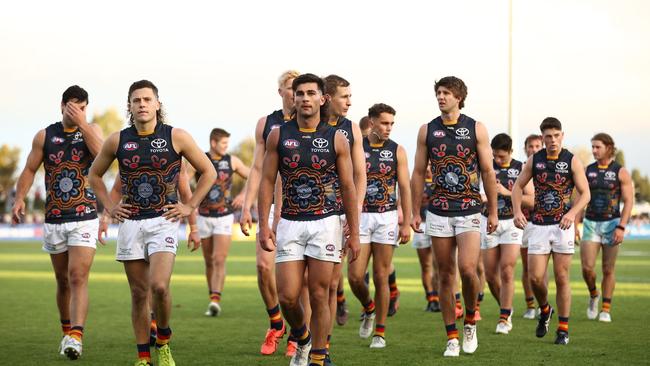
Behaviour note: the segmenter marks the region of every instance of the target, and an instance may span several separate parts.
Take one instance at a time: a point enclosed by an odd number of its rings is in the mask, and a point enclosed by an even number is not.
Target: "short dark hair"
[[[62,105],[73,99],[77,99],[78,102],[84,102],[88,103],[89,100],[87,91],[81,87],[77,85],[72,85],[66,89],[62,95]]]
[[[435,83],[434,89],[437,93],[438,88],[442,86],[450,90],[454,96],[460,100],[459,104],[459,108],[462,109],[468,93],[466,84],[459,78],[452,76],[447,76],[449,77],[444,77],[436,82]]]
[[[377,118],[379,117],[381,113],[388,113],[393,115],[397,114],[396,113],[395,109],[388,105],[383,103],[377,103],[370,107],[368,111],[368,116],[371,118]]]
[[[298,86],[303,84],[310,83],[316,83],[318,88],[320,92],[324,94],[324,83],[323,79],[314,74],[310,73],[305,73],[307,74],[302,74],[295,78],[292,83],[292,88],[295,94],[296,89],[297,91]]]
[[[347,87],[351,85],[346,79],[334,74],[332,74],[327,76],[323,79],[325,87],[325,93],[333,97],[336,93],[338,87]]]
[[[540,135],[536,134],[532,134],[527,136],[524,142],[524,147],[528,145],[529,142],[535,140],[539,140],[543,142],[543,137]]]
[[[543,133],[545,130],[550,129],[556,129],[561,131],[562,129],[562,125],[560,121],[557,118],[553,117],[548,117],[544,119],[540,125],[540,131]]]
[[[513,151],[512,150],[512,139],[509,135],[504,133],[500,133],[500,134],[495,135],[491,141],[491,148],[494,150],[501,150],[509,152]]]
[[[139,89],[148,88],[152,90],[156,98],[159,99],[158,88],[151,81],[147,80],[141,80],[133,83],[131,85],[128,92],[127,101],[130,105],[130,98],[133,92]],[[162,103],[161,104],[161,108],[157,111],[156,116],[158,121],[165,124],[165,114],[163,110]],[[134,122],[133,115],[128,110],[129,122],[131,125]]]
[[[368,129],[370,126],[370,119],[368,116],[364,116],[360,119],[359,123],[359,127],[362,131]]]
[[[215,128],[211,131],[210,136],[210,140],[214,140],[216,142],[220,141],[222,138],[226,137],[230,137],[230,133],[223,129],[219,128]]]

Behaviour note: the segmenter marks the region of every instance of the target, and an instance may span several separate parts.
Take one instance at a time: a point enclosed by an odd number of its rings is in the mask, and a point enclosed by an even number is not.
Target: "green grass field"
[[[387,321],[387,349],[369,350],[369,340],[359,339],[357,315],[360,307],[350,292],[346,292],[351,312],[350,322],[344,327],[335,326],[332,343],[332,358],[337,365],[532,364],[538,365],[555,364],[648,364],[648,356],[644,354],[650,344],[650,317],[647,310],[650,299],[650,241],[631,241],[624,244],[618,260],[617,273],[618,281],[612,307],[612,324],[606,324],[586,319],[587,291],[580,274],[579,253],[575,255],[571,271],[573,302],[570,324],[571,343],[564,347],[553,345],[554,331],[541,340],[534,336],[536,322],[520,318],[525,305],[519,280],[516,287],[514,329],[508,336],[495,335],[494,330],[498,316],[498,307],[486,288],[486,297],[481,309],[483,319],[478,326],[479,347],[476,353],[451,360],[442,358],[446,338],[440,314],[424,313],[425,303],[419,277],[419,268],[414,249],[406,245],[397,250],[395,259],[401,296],[399,313]],[[289,360],[281,355],[266,357],[259,356],[259,347],[268,325],[267,316],[256,286],[254,243],[233,243],[228,263],[228,275],[222,301],[223,313],[219,318],[206,318],[203,314],[207,305],[207,294],[201,253],[191,253],[184,247],[180,250],[172,280],[173,312],[171,325],[173,329],[172,350],[178,365],[288,365]],[[72,362],[56,354],[60,338],[60,327],[55,302],[55,284],[48,255],[40,251],[40,243],[0,243],[0,326],[4,333],[2,365],[52,365]],[[74,364],[95,365],[132,365],[136,355],[130,319],[130,301],[128,287],[122,266],[114,260],[115,244],[98,248],[90,279],[90,308],[84,336],[84,355]],[[553,319],[552,330],[557,326],[557,318]]]

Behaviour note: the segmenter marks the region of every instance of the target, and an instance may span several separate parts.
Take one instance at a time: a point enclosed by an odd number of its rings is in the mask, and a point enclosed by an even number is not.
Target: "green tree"
[[[4,143],[0,148],[0,197],[4,197],[4,201],[10,198],[10,194],[15,183],[16,179],[15,174],[20,158],[20,153],[21,149],[18,147],[11,147]],[[2,203],[0,210],[4,210],[6,205]]]
[[[614,160],[619,164],[622,166],[625,166],[625,159],[623,151],[619,149],[617,149]]]
[[[104,139],[108,138],[111,134],[118,131],[122,129],[124,125],[124,121],[116,108],[110,108],[100,114],[94,114],[91,122],[99,125],[102,130],[103,136]],[[118,170],[118,165],[116,159],[111,165],[109,169],[112,173],[116,174]]]
[[[643,177],[638,169],[633,169],[631,173],[631,177],[635,187],[635,193],[637,201],[646,201],[646,202],[650,201],[650,181],[647,175]]]
[[[250,167],[252,165],[255,142],[254,138],[250,137],[243,140],[232,150],[232,154],[238,157],[245,165]],[[245,185],[245,181],[241,178],[236,175],[233,179],[232,192],[233,197],[240,193]]]

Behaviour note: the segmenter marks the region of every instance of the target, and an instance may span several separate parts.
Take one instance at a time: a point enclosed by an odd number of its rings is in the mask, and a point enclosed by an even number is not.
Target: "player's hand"
[[[613,238],[613,244],[615,245],[619,245],[623,242],[625,234],[625,230],[619,228],[615,228]]]
[[[570,228],[574,223],[575,219],[575,215],[567,212],[562,218],[559,224],[559,228],[563,230],[566,230]]]
[[[251,209],[242,209],[239,222],[241,232],[246,236],[250,236],[249,230],[252,228],[252,216],[250,210]]]
[[[111,217],[116,220],[120,222],[122,222],[131,215],[131,211],[129,209],[133,206],[129,204],[118,203],[113,206],[114,207],[109,208],[106,208],[110,216]]]
[[[262,249],[268,252],[273,252],[276,247],[276,241],[275,234],[268,225],[268,223],[260,223],[260,229],[258,235],[258,242]]]
[[[411,228],[417,233],[423,233],[423,232],[420,228],[421,222],[422,224],[422,219],[419,213],[415,214],[414,214],[411,221]]]
[[[86,115],[85,111],[81,110],[77,105],[71,102],[67,102],[64,111],[64,115],[68,117],[68,118],[74,125],[79,126],[82,124],[87,123]]]
[[[347,240],[347,252],[349,260],[349,264],[353,262],[359,257],[360,253],[360,246],[359,237],[358,233],[351,233],[350,237]]]
[[[107,234],[109,224],[108,219],[110,216],[107,210],[105,210],[105,212],[99,222],[98,235],[98,241],[99,241],[101,245],[106,245],[105,238],[107,238],[108,234],[108,232]]]
[[[187,245],[188,249],[192,252],[196,251],[200,246],[201,244],[201,240],[199,234],[197,230],[190,231],[188,235],[187,241]]]
[[[520,213],[515,214],[513,222],[516,227],[523,230],[527,225],[527,220],[525,216],[522,212],[518,212]]]
[[[399,244],[405,244],[409,242],[411,238],[411,229],[410,225],[406,224],[403,224],[399,226]]]
[[[490,234],[496,231],[498,227],[499,223],[498,216],[496,213],[493,213],[488,215],[486,232],[488,233],[486,234]]]
[[[236,196],[232,201],[231,205],[233,208],[234,209],[240,209],[243,207],[244,199],[244,192],[242,192]]]
[[[165,205],[164,208],[167,211],[162,214],[164,218],[170,221],[175,222],[183,218],[191,215],[193,211],[192,207],[183,203],[179,201],[178,203]]]
[[[17,224],[22,223],[25,215],[25,204],[24,200],[16,200],[12,208],[12,222],[13,224]]]

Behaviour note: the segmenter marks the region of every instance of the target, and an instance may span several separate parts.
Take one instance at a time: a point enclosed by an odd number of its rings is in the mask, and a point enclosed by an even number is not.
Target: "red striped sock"
[[[558,331],[563,331],[568,333],[569,325],[568,326],[569,320],[569,318],[567,317],[561,317],[557,318],[559,319]]]
[[[375,332],[374,334],[375,336],[379,336],[383,338],[385,334],[385,325],[380,324],[376,324],[375,328]]]
[[[449,340],[453,339],[457,339],[459,338],[459,334],[455,323],[451,323],[453,324],[446,325],[446,331],[448,339]]]
[[[71,324],[70,320],[61,320],[61,328],[64,335],[69,335],[71,328]]]
[[[219,303],[221,299],[221,293],[217,291],[211,291],[209,297],[210,297],[210,301],[213,302]]]
[[[611,298],[603,298],[602,307],[602,311],[605,312],[609,313],[611,308]]]
[[[84,328],[80,326],[73,326],[70,331],[69,334],[69,336],[75,339],[80,342],[82,342],[81,341],[83,337],[83,330]]]

